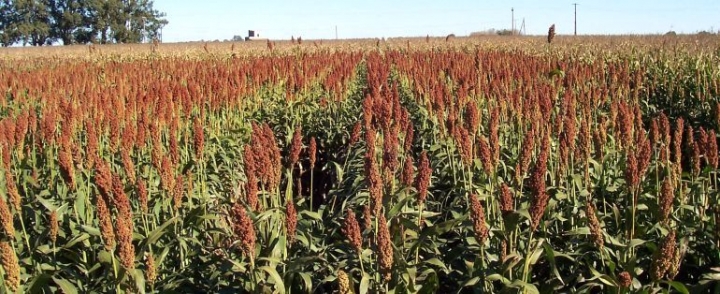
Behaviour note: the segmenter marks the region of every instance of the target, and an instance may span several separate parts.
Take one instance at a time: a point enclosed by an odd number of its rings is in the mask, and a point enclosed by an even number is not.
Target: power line
[[[514,35],[515,30],[514,25],[515,27],[514,12],[514,8],[515,7],[511,8],[511,35]]]
[[[577,3],[573,3],[574,9],[574,35],[577,36],[577,5],[578,5]]]

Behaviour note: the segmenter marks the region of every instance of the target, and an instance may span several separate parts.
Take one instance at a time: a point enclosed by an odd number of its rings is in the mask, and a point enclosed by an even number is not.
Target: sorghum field
[[[718,192],[718,133],[720,129],[720,40],[717,36],[557,37],[551,45],[544,37],[502,38],[428,38],[342,42],[217,43],[189,45],[127,45],[33,49],[11,48],[0,50],[0,156],[0,236],[1,292],[36,293],[684,293],[720,293],[720,196]]]

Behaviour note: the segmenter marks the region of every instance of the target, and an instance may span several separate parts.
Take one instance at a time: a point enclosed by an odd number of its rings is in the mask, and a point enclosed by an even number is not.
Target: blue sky
[[[388,37],[405,36],[444,36],[448,34],[466,35],[471,32],[489,29],[510,29],[512,7],[515,11],[516,27],[520,27],[524,18],[527,34],[546,34],[549,26],[554,23],[559,34],[573,34],[573,3],[577,3],[578,34],[664,33],[671,30],[681,33],[691,33],[703,30],[720,31],[720,0],[697,0],[691,1],[609,0],[604,1],[562,0],[457,1],[401,0],[305,0],[285,1],[271,0],[255,1],[217,0],[195,1],[155,0],[155,7],[161,11],[166,12],[169,23],[163,30],[163,42],[173,42],[202,40],[229,39],[234,35],[246,36],[248,29],[256,29],[263,36],[273,39],[288,39],[292,36],[301,36],[305,39],[331,39],[335,37],[335,25],[340,38]]]

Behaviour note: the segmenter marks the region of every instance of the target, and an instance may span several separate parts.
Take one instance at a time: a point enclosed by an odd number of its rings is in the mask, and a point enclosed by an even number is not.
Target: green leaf
[[[168,254],[170,250],[170,246],[166,246],[163,250],[156,258],[156,264],[163,264],[165,258]]]
[[[540,293],[536,286],[519,280],[515,280],[509,285],[508,286],[516,289],[520,289],[524,290],[524,293],[536,294],[540,294]]]
[[[322,218],[320,214],[316,212],[312,211],[304,210],[299,213],[300,214],[306,216],[311,219],[318,220],[322,220]]]
[[[42,293],[42,289],[48,284],[52,277],[51,275],[44,273],[34,277],[30,282],[27,287],[29,293]]]
[[[586,227],[580,227],[576,229],[568,231],[568,232],[564,234],[569,235],[588,235],[591,233],[589,227],[585,226]]]
[[[312,290],[312,279],[310,275],[308,273],[304,272],[299,272],[301,273],[298,273],[302,279],[309,294]]]
[[[98,260],[103,263],[106,264],[112,264],[113,260],[113,257],[111,253],[105,250],[103,250],[99,252],[98,256]]]
[[[90,238],[91,236],[87,233],[82,233],[78,236],[77,236],[61,247],[64,249],[68,249],[72,247],[76,244],[80,242],[84,241]]]
[[[646,243],[648,241],[641,239],[632,239],[629,244],[629,246],[630,248],[642,245]]]
[[[677,291],[684,294],[689,294],[689,290],[686,287],[686,286],[679,282],[675,281],[668,281],[667,283]]]
[[[364,294],[368,293],[369,289],[370,280],[370,276],[366,273],[363,273],[363,277],[361,279],[359,290],[360,294]]]
[[[510,284],[510,281],[506,278],[501,275],[496,273],[497,274],[492,274],[487,276],[486,279],[488,281],[500,281],[504,284]]]
[[[565,76],[565,72],[563,70],[559,69],[554,69],[548,73],[548,77],[551,78],[557,76],[561,77],[559,78],[564,78]]]
[[[101,236],[101,233],[99,229],[97,228],[85,225],[81,225],[81,228],[87,232],[89,234],[95,236]]]
[[[436,272],[431,272],[428,276],[423,282],[419,283],[421,287],[419,291],[416,293],[420,294],[424,294],[437,293],[437,292],[439,288],[439,283]]]
[[[593,276],[593,277],[589,279],[590,281],[595,280],[600,280],[603,284],[614,287],[619,287],[616,283],[613,278],[606,274],[601,273],[595,269],[591,267],[588,268],[590,269]]]
[[[57,206],[56,206],[49,200],[44,198],[39,195],[37,195],[36,198],[48,211],[55,211],[57,210]]]
[[[271,264],[282,264],[282,259],[281,259],[278,257],[261,257],[257,258],[257,261],[263,261],[267,262]]]
[[[473,286],[477,284],[480,280],[480,278],[478,277],[474,277],[468,280],[464,283],[462,285],[463,289],[465,287]]]
[[[405,207],[406,203],[414,199],[410,197],[406,197],[396,203],[390,210],[387,215],[388,219],[391,219],[395,217],[400,212],[403,207]]]
[[[276,269],[268,266],[263,266],[259,268],[264,271],[271,277],[274,282],[274,284],[279,292],[280,293],[285,293],[285,288],[284,283],[281,277],[278,273]]]
[[[335,170],[337,177],[337,182],[340,183],[344,177],[344,173],[342,165],[334,161],[330,161],[329,163],[332,163],[335,169]]]
[[[155,244],[159,238],[160,239],[163,235],[166,228],[167,228],[177,220],[179,216],[177,216],[168,220],[164,223],[148,234],[148,236],[144,241],[141,247],[142,248],[148,245],[149,244]]]
[[[53,250],[52,250],[48,244],[43,244],[45,245],[38,246],[35,250],[40,253],[43,254],[47,255],[51,254]]]
[[[64,279],[57,278],[53,278],[53,280],[59,287],[62,291],[63,293],[68,294],[76,294],[78,293],[77,289],[73,284],[68,281]]]
[[[552,270],[554,274],[563,285],[565,284],[557,268],[557,265],[555,259],[555,252],[550,246],[548,243],[544,243],[542,246],[544,250],[546,255],[546,259],[550,262]]]
[[[145,277],[143,271],[139,269],[134,269],[131,274],[132,277],[135,282],[136,289],[138,289],[140,294],[144,294],[145,292]]]
[[[432,258],[424,262],[437,266],[446,271],[450,271],[449,270],[447,267],[440,259],[436,258]]]
[[[531,266],[532,265],[536,264],[542,254],[543,250],[544,239],[539,239],[537,244],[535,245],[535,249],[529,258],[529,262]]]

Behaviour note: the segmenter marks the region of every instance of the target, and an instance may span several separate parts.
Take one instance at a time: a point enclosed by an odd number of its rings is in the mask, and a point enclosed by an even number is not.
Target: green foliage
[[[108,1],[92,0],[69,0],[65,1],[55,0],[3,0],[0,4],[0,13],[3,17],[0,21],[0,41],[5,47],[18,42],[35,46],[49,45],[59,40],[65,45],[88,43],[136,43],[156,39],[161,28],[168,23],[164,18],[165,14],[154,9],[152,0],[129,1],[113,0]]]

